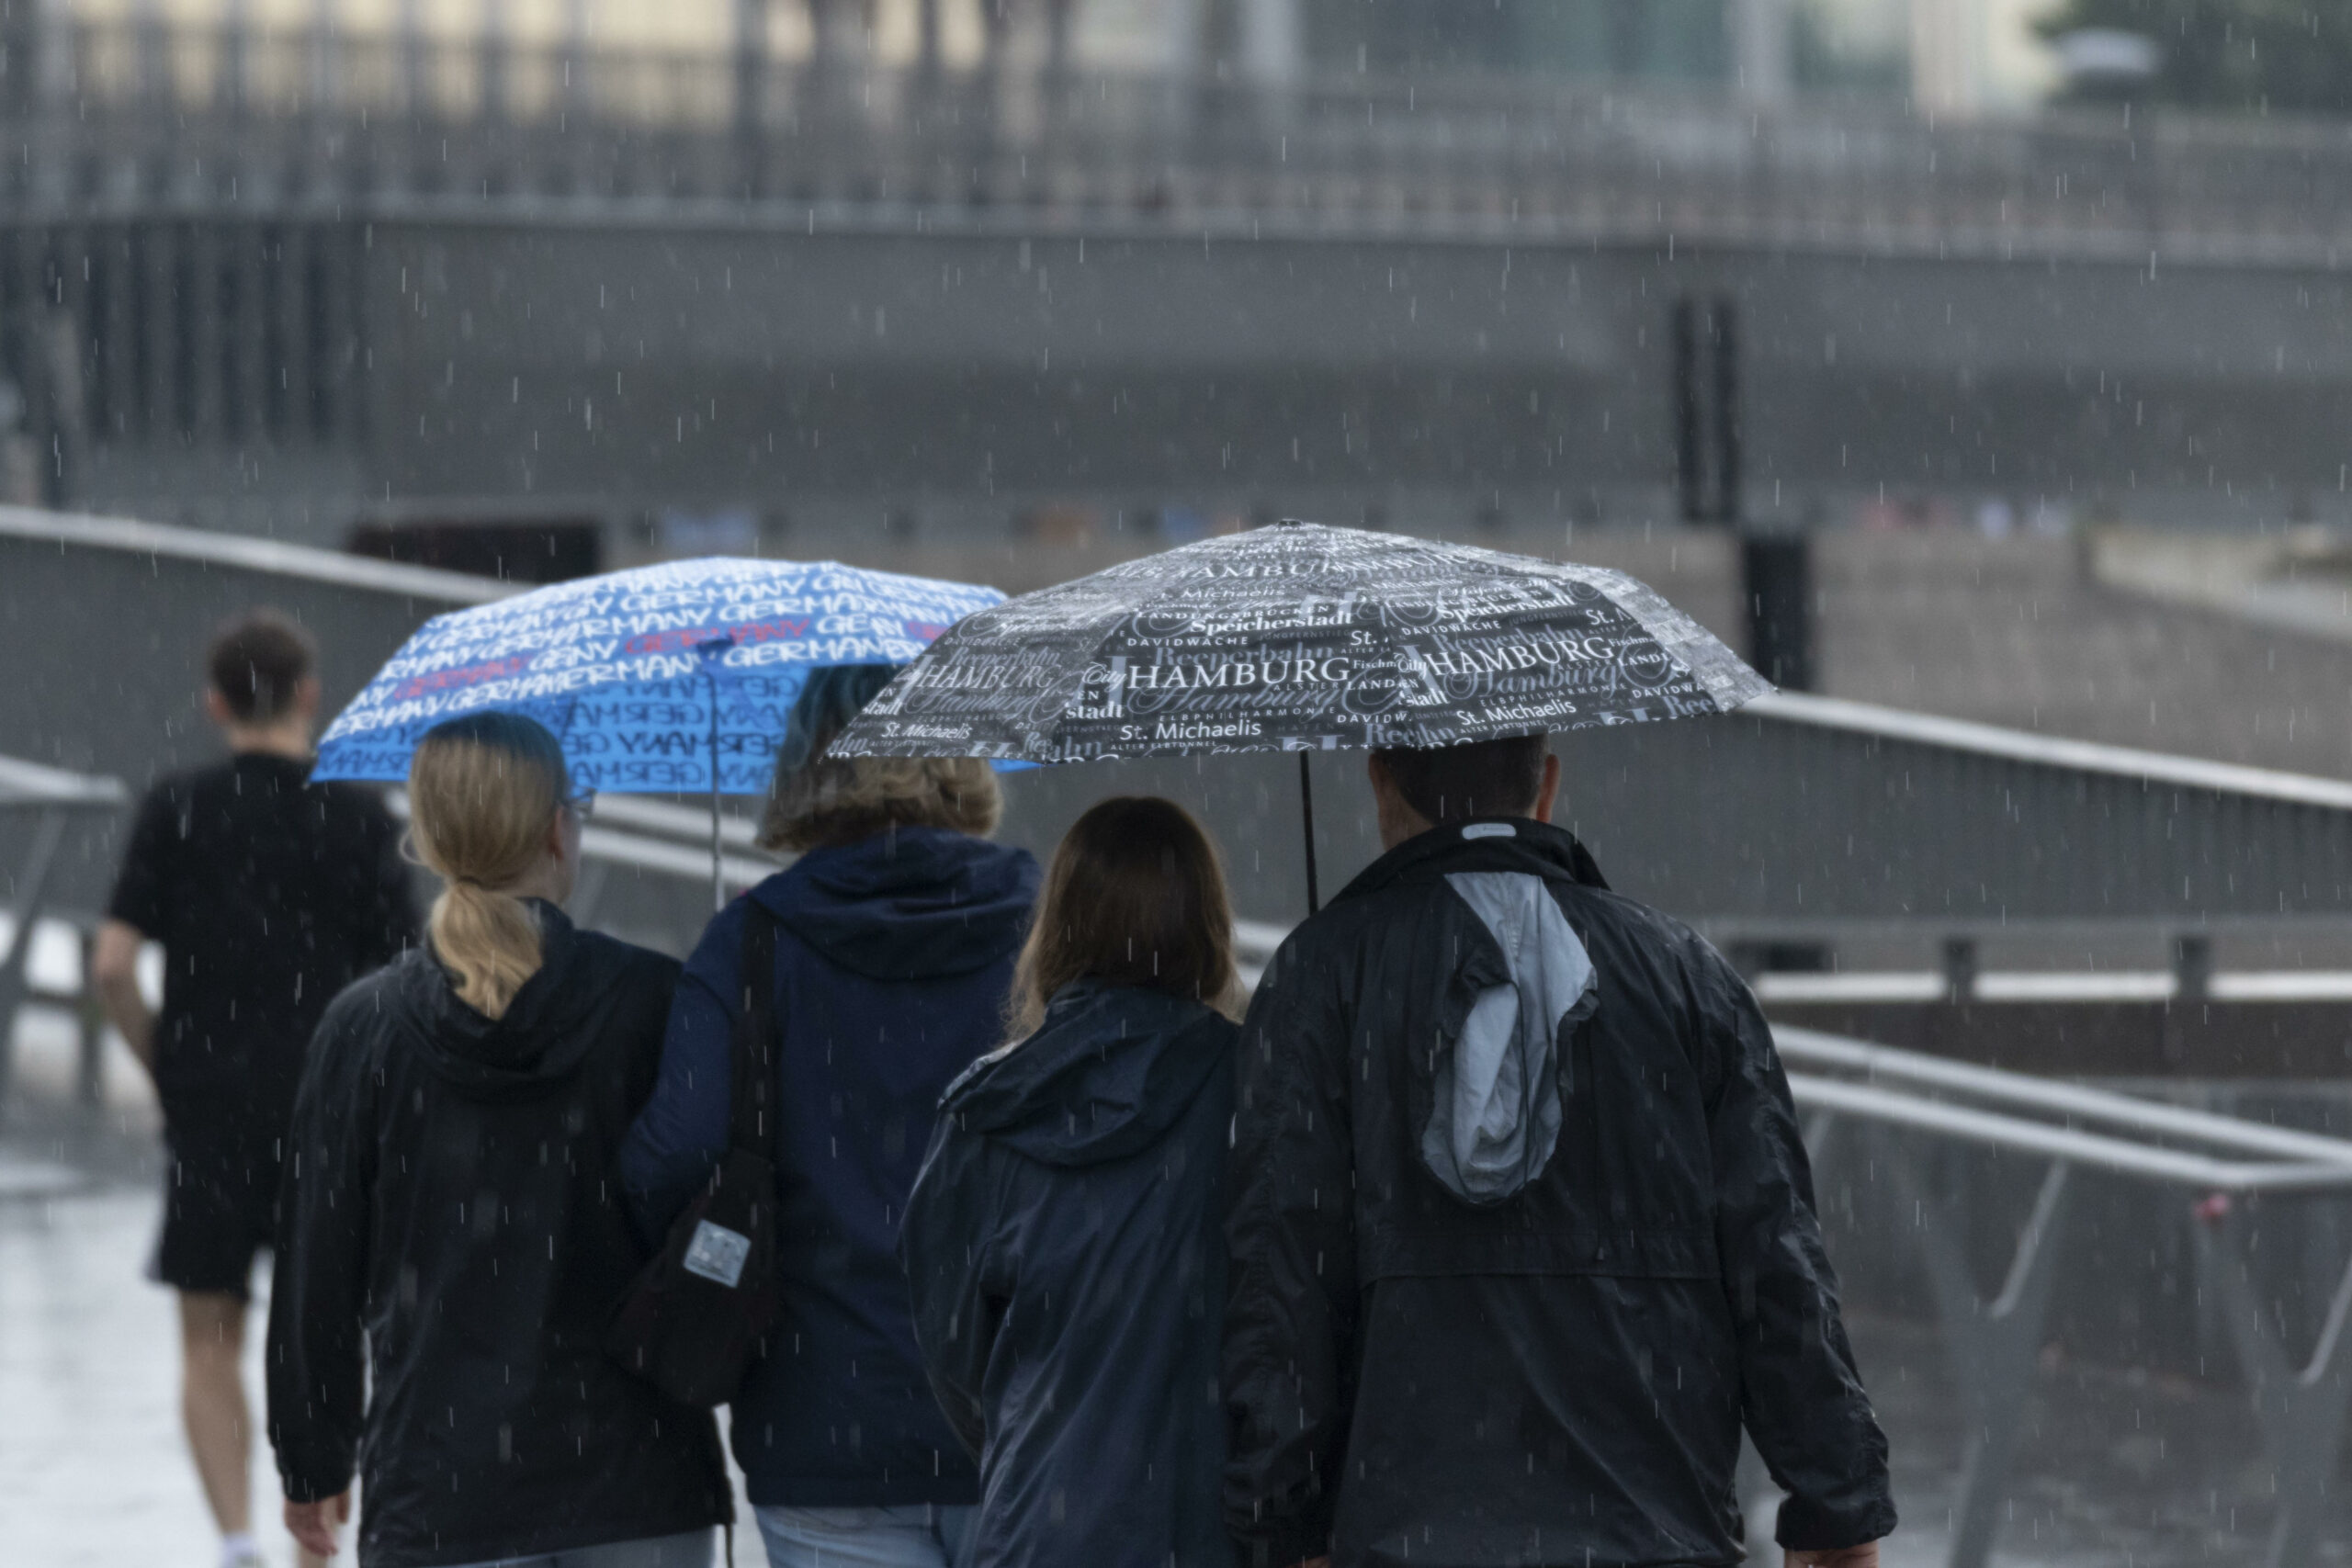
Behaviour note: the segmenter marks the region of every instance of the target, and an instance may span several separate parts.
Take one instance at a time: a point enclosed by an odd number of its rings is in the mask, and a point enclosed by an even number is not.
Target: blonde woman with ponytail
[[[356,1469],[363,1470],[360,1568],[708,1568],[716,1526],[732,1516],[709,1414],[675,1404],[605,1359],[600,1340],[643,1257],[609,1173],[616,1147],[651,1089],[678,965],[667,958],[572,926],[560,908],[571,891],[590,796],[571,789],[560,744],[529,718],[483,712],[439,725],[418,746],[408,780],[413,855],[441,880],[424,947],[339,996],[321,1023],[297,1103],[268,1337],[269,1416],[291,1532],[311,1551],[332,1553]]]

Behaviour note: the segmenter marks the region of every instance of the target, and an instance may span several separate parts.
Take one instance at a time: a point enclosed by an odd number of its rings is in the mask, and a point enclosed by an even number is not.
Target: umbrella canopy
[[[415,745],[431,727],[463,713],[492,707],[537,718],[561,740],[576,786],[616,793],[761,793],[793,705],[811,670],[837,665],[904,664],[959,617],[1003,600],[994,589],[841,566],[721,558],[668,563],[567,582],[433,618],[417,631],[330,727],[320,742],[317,779],[402,780]]]
[[[965,755],[1047,762],[1168,754],[1402,746],[1441,747],[1506,736],[1725,713],[1772,689],[1716,637],[1625,573],[1392,535],[1288,522],[1162,552],[1009,601],[961,621],[897,677],[831,745],[832,755]]]

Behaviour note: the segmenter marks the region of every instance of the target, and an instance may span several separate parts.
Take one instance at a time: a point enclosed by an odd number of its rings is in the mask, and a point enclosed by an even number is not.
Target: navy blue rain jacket
[[[902,1246],[926,1369],[957,1435],[980,1458],[981,1507],[967,1547],[966,1568],[1234,1568],[1220,1506],[1220,1474],[1226,1442],[1218,1363],[1227,1275],[1222,1190],[1238,1029],[1205,1007],[1161,993],[1085,979],[1055,997],[1040,1031],[1016,1047],[982,1060],[950,1089],[929,1158],[910,1205]]]
[[[778,1245],[784,1310],[731,1408],[733,1449],[753,1504],[810,1506],[967,1504],[977,1496],[977,1474],[938,1411],[922,1375],[897,1249],[899,1230],[944,1088],[1001,1037],[1001,1011],[1039,876],[1029,854],[943,829],[901,829],[848,845],[815,850],[749,893],[778,919],[775,1013],[779,1021]],[[621,1151],[620,1172],[633,1213],[649,1241],[659,1236],[716,1168],[727,1140],[731,1029],[745,908],[739,898],[714,919],[685,968],[670,1018],[658,1086]]]

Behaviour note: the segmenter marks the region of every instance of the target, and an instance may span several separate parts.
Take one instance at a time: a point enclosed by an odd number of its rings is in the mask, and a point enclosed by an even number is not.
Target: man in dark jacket
[[[1734,1475],[1743,1422],[1785,1492],[1777,1537],[1796,1562],[1862,1568],[1894,1522],[1884,1447],[1845,1337],[1788,1090],[1761,1013],[1725,961],[1685,928],[1610,891],[1582,844],[1549,821],[1558,766],[1541,736],[1428,751],[1374,752],[1370,767],[1385,853],[1283,945],[1257,994],[1245,1026],[1228,1231],[1233,1256],[1224,1375],[1232,1427],[1226,1512],[1248,1561],[1270,1568],[1328,1557],[1341,1566],[1730,1564],[1743,1559]]]

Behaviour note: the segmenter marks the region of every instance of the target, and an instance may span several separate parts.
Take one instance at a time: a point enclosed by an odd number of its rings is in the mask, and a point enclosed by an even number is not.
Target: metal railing
[[[119,779],[74,773],[0,755],[0,817],[23,817],[30,819],[30,832],[22,859],[9,886],[6,908],[9,941],[0,963],[0,1106],[7,1101],[12,1065],[14,1021],[29,991],[28,965],[38,927],[49,910],[48,891],[74,817],[112,817],[129,805],[129,795]]]
[[[1773,1033],[1790,1077],[1816,1167],[1831,1156],[1838,1127],[1849,1121],[2047,1161],[2044,1176],[1998,1293],[1985,1300],[1972,1279],[1961,1227],[1927,1190],[1909,1139],[1878,1139],[1871,1154],[1923,1220],[1917,1231],[1934,1293],[1954,1383],[1968,1413],[1970,1432],[1948,1561],[1952,1568],[1982,1568],[1994,1545],[2058,1269],[2073,1170],[2093,1170],[2192,1198],[2197,1267],[2242,1364],[2277,1485],[2278,1509],[2265,1559],[2270,1568],[2299,1568],[2314,1558],[2352,1396],[2346,1322],[2352,1314],[2352,1264],[2346,1264],[2307,1360],[2291,1360],[2278,1317],[2257,1301],[2245,1261],[2250,1237],[2244,1200],[2265,1195],[2352,1195],[2352,1142],[1782,1026]]]
[[[0,106],[21,149],[8,179],[18,202],[107,209],[169,202],[247,210],[413,198],[508,205],[786,199],[890,210],[994,208],[1191,225],[1216,213],[1294,225],[1663,236],[1741,243],[1997,254],[2053,248],[2146,260],[2151,247],[2182,259],[2324,254],[2352,234],[2352,127],[2068,110],[2008,121],[1931,124],[1893,102],[1821,101],[1761,112],[1725,95],[1530,78],[1322,73],[1279,84],[1016,62],[883,65],[852,54],[802,61],[688,51],[72,18],[29,46],[48,62]]]

